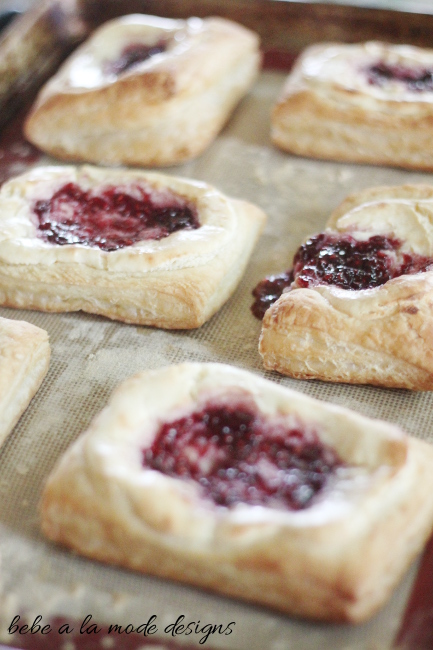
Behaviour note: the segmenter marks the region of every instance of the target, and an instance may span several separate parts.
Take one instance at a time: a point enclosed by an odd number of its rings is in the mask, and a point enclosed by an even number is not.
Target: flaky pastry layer
[[[140,373],[122,384],[114,393],[108,405],[58,463],[47,482],[41,502],[42,528],[47,537],[91,558],[210,589],[298,615],[327,620],[363,621],[382,605],[433,528],[432,471],[433,449],[429,444],[406,437],[397,427],[307,397],[241,370],[218,364],[183,364]],[[230,507],[218,506],[203,496],[198,482],[169,477],[143,464],[143,450],[151,446],[161,424],[200,410],[209,398],[232,395],[239,391],[249,396],[263,416],[282,416],[315,429],[322,443],[329,444],[352,470],[348,479],[337,474],[312,506],[298,511],[242,504]]]
[[[302,288],[295,288],[283,294],[267,311],[264,317],[259,347],[265,367],[298,378],[354,383],[365,383],[383,386],[425,390],[433,390],[433,270],[399,276],[378,287],[355,291],[324,284]],[[433,187],[425,185],[408,185],[399,187],[382,187],[367,189],[349,196],[331,215],[326,233],[348,233],[361,240],[376,235],[391,235],[402,242],[402,251],[433,258]]]
[[[260,209],[247,202],[231,199],[205,183],[147,172],[66,166],[37,168],[4,184],[0,192],[0,304],[12,307],[58,312],[82,310],[122,321],[165,328],[194,328],[200,326],[213,315],[232,294],[241,278],[253,248],[265,222],[265,215]],[[80,244],[55,245],[45,241],[38,235],[37,218],[32,208],[36,201],[50,198],[56,190],[69,183],[75,183],[85,191],[111,187],[132,191],[137,184],[157,193],[171,192],[195,207],[201,225],[198,229],[177,231],[159,240],[144,240],[117,250],[106,252],[97,247]]]
[[[36,146],[62,160],[77,160],[102,164],[117,163],[152,166],[172,165],[199,155],[214,139],[239,101],[255,80],[260,65],[259,40],[257,35],[238,24],[221,18],[174,20],[142,15],[129,15],[110,21],[98,29],[85,44],[78,48],[42,90],[25,125],[26,136]],[[151,46],[166,43],[166,50],[118,74],[110,70],[110,63],[120,57],[125,47],[137,45]]]
[[[0,318],[0,448],[37,391],[43,380],[48,370],[50,358],[50,349],[47,332],[29,323]]]
[[[397,80],[387,79],[381,84],[374,84],[368,77],[368,67],[383,64],[416,72],[433,71],[433,50],[404,45],[395,45],[378,42],[369,42],[355,45],[332,43],[319,44],[307,48],[288,77],[280,98],[273,110],[271,136],[274,144],[286,151],[315,158],[429,170],[433,170],[433,86],[421,90]]]

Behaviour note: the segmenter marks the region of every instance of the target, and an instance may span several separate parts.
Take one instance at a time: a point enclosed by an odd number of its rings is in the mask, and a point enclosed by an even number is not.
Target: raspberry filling
[[[264,315],[267,310],[282,294],[285,289],[291,286],[294,280],[294,275],[293,270],[287,270],[289,271],[276,275],[268,276],[255,287],[252,294],[255,299],[251,307],[251,310],[254,316],[260,320],[263,319]]]
[[[349,290],[359,290],[377,287],[394,278],[406,274],[412,274],[428,270],[433,263],[433,259],[415,254],[403,253],[399,250],[403,243],[397,239],[380,235],[374,236],[362,242],[349,235],[338,235],[321,233],[312,237],[299,248],[294,258],[293,269],[279,275],[267,277],[257,285],[253,292],[255,300],[251,308],[254,315],[261,320],[268,308],[280,297],[284,290],[292,286],[305,288],[321,284],[333,285]]]
[[[195,481],[200,485],[203,495],[218,505],[229,507],[241,503],[282,509],[299,510],[310,506],[314,498],[325,486],[328,480],[343,463],[331,447],[323,444],[314,430],[298,422],[290,422],[282,416],[266,417],[258,411],[254,404],[236,400],[229,403],[208,402],[204,408],[185,417],[163,424],[159,429],[151,447],[143,451],[143,466],[159,471],[168,476]]]
[[[129,70],[156,55],[165,52],[167,48],[167,43],[164,41],[160,41],[151,46],[140,43],[130,44],[123,49],[117,60],[108,62],[106,65],[106,72],[117,75]]]
[[[195,209],[181,197],[168,192],[158,194],[139,185],[134,185],[129,191],[108,187],[96,193],[84,190],[74,183],[68,183],[56,191],[49,200],[37,200],[32,208],[38,219],[39,236],[45,241],[56,245],[79,244],[91,247],[97,247],[105,251],[113,251],[143,240],[159,240],[181,229],[198,229],[200,225]]]
[[[398,81],[404,83],[409,90],[421,92],[426,90],[433,91],[433,70],[422,68],[412,68],[397,64],[393,66],[382,61],[379,62],[367,68],[366,72],[368,81],[371,85],[382,86],[386,85],[390,81]]]

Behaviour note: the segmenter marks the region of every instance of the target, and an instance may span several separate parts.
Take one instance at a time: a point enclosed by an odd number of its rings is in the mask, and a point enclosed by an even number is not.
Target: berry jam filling
[[[371,66],[366,70],[368,81],[371,85],[384,86],[390,81],[399,81],[406,85],[408,90],[421,92],[426,90],[433,91],[433,70],[421,68],[412,68],[401,65],[391,65],[384,62],[380,62]]]
[[[159,42],[151,46],[139,43],[129,45],[123,49],[118,59],[110,62],[106,64],[106,72],[111,74],[118,75],[135,67],[145,61],[158,54],[165,52],[167,48],[167,43],[163,41],[159,41]]]
[[[260,320],[263,318],[266,311],[282,294],[285,289],[291,286],[294,280],[294,275],[293,270],[287,270],[289,271],[276,275],[268,276],[257,285],[253,291],[252,294],[255,299],[251,307],[251,310],[254,316]]]
[[[181,229],[196,229],[200,227],[195,209],[189,206],[181,198],[169,193],[157,195],[152,191],[152,195],[144,188],[136,184],[129,193],[120,189],[108,187],[96,194],[81,188],[75,183],[68,183],[55,192],[49,200],[37,200],[32,208],[38,219],[39,236],[45,241],[56,245],[79,244],[91,247],[97,247],[105,251],[113,251],[144,240],[159,240]]]
[[[280,297],[284,290],[292,286],[304,288],[321,284],[333,285],[349,290],[359,290],[377,287],[394,278],[406,274],[412,274],[425,271],[433,265],[433,259],[419,255],[400,252],[401,242],[396,239],[379,235],[360,242],[350,235],[334,235],[322,233],[312,237],[299,248],[294,258],[293,269],[283,274],[266,278],[256,286],[253,292],[255,300],[251,308],[254,315],[261,320],[268,308]]]
[[[228,404],[208,403],[204,409],[161,426],[151,447],[143,451],[143,466],[159,471],[168,476],[196,481],[201,487],[203,495],[218,505],[229,507],[239,503],[284,509],[299,510],[310,506],[314,498],[325,486],[329,477],[343,464],[334,451],[321,442],[316,432],[300,424],[289,423],[281,417],[266,417],[259,413],[253,404],[240,401]]]

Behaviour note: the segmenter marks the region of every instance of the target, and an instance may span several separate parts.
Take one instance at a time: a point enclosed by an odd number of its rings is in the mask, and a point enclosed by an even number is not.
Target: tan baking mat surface
[[[293,380],[264,372],[256,349],[261,324],[250,315],[251,290],[264,275],[285,270],[302,238],[323,228],[331,210],[351,191],[374,185],[433,181],[432,175],[363,166],[350,166],[291,157],[270,147],[268,136],[270,107],[279,91],[284,74],[265,72],[249,97],[242,103],[218,141],[198,160],[168,172],[208,181],[228,194],[257,203],[268,213],[269,222],[242,282],[232,299],[210,322],[195,332],[170,332],[121,324],[82,313],[53,315],[0,308],[0,316],[31,322],[49,331],[52,348],[52,363],[45,383],[0,453],[0,643],[14,640],[4,632],[22,607],[47,619],[52,613],[81,619],[90,614],[100,622],[138,625],[156,613],[160,630],[182,613],[190,621],[236,624],[231,636],[210,637],[205,645],[242,650],[378,649],[388,649],[396,632],[416,569],[412,570],[385,609],[369,623],[356,627],[305,623],[258,608],[182,586],[104,566],[74,556],[45,542],[38,530],[37,505],[44,480],[57,458],[100,411],[114,387],[122,380],[139,370],[185,361],[217,361],[239,366],[318,398],[351,407],[365,414],[395,422],[416,436],[433,440],[430,424],[433,414],[433,394]]]

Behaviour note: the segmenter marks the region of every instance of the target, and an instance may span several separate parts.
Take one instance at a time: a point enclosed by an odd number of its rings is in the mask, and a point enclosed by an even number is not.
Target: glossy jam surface
[[[297,510],[308,507],[318,493],[322,490],[331,474],[342,464],[333,450],[322,443],[315,431],[299,422],[290,424],[280,416],[271,418],[263,416],[252,403],[234,401],[230,403],[207,403],[204,409],[161,426],[151,447],[143,451],[143,465],[159,471],[169,476],[192,480],[199,483],[204,496],[220,506],[228,507],[241,503],[284,509]]]
[[[38,220],[38,233],[43,240],[56,245],[79,244],[91,247],[97,247],[105,251],[112,251],[149,239],[159,240],[181,229],[196,229],[200,227],[195,209],[187,204],[185,200],[173,194],[168,193],[159,195],[151,194],[146,189],[138,184],[126,191],[112,187],[106,187],[96,193],[81,188],[76,183],[68,183],[57,190],[49,200],[36,201],[33,208]]]
[[[156,55],[165,52],[167,48],[167,42],[161,41],[151,46],[140,43],[131,44],[124,48],[117,60],[108,62],[106,65],[106,71],[112,74],[119,75],[124,72],[128,71],[147,60]]]
[[[418,255],[400,252],[401,242],[394,238],[378,235],[361,242],[350,235],[334,235],[322,233],[312,237],[299,248],[294,258],[293,269],[277,276],[271,276],[259,283],[252,293],[256,300],[252,306],[252,312],[258,318],[262,318],[269,306],[279,298],[284,290],[292,286],[304,288],[321,284],[333,285],[349,290],[370,289],[381,285],[391,279],[406,274],[411,274],[425,271],[433,265],[433,259]]]
[[[433,90],[433,70],[418,67],[414,68],[396,64],[394,66],[381,61],[367,68],[367,79],[370,84],[378,86],[384,86],[390,81],[398,81],[404,84],[409,90],[418,92],[428,90]]]
[[[298,286],[307,287],[313,284],[327,283],[351,290],[358,290],[372,288],[383,284],[393,277],[407,272],[406,267],[402,268],[393,264],[393,257],[388,254],[397,250],[401,244],[398,240],[380,236],[374,236],[364,241],[359,241],[348,235],[341,237],[335,237],[325,234],[320,234],[311,238],[300,247],[294,257],[294,272]]]
[[[266,311],[282,294],[285,289],[291,286],[294,280],[294,274],[292,269],[288,271],[277,275],[268,276],[256,286],[252,293],[255,300],[251,306],[251,310],[255,317],[259,319],[263,318]]]

